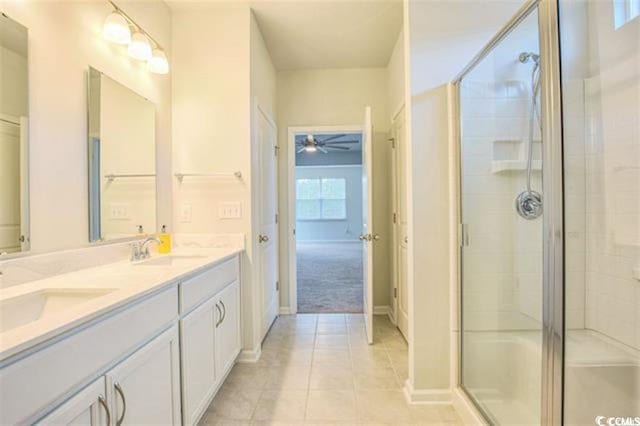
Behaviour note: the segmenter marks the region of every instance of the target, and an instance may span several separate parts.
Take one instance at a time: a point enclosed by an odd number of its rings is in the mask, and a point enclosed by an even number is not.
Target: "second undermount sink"
[[[208,256],[200,255],[169,255],[165,256],[154,258],[149,259],[136,264],[136,265],[141,266],[172,266],[179,265],[182,263],[188,263],[194,260],[202,259]]]
[[[95,289],[84,288],[80,289],[76,288],[51,288],[36,291],[0,301],[0,333],[16,328],[29,323],[48,318],[65,311],[70,308],[77,306],[117,290],[112,288],[103,288]]]

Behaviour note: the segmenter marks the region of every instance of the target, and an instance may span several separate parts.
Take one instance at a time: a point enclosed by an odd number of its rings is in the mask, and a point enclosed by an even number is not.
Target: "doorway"
[[[329,132],[318,129],[294,132],[295,156],[295,186],[293,194],[295,198],[295,220],[296,226],[295,253],[297,288],[297,313],[363,313],[363,250],[360,238],[363,226],[362,170],[362,132],[350,130]]]

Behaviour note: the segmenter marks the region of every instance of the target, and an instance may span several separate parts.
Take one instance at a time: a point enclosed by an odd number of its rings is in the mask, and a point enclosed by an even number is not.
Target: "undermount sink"
[[[0,301],[0,333],[19,327],[26,324],[54,316],[68,309],[82,304],[117,290],[112,288],[103,289],[52,288],[50,289],[45,289]]]
[[[171,266],[190,261],[200,259],[208,257],[203,255],[170,255],[154,258],[149,259],[136,264],[136,265],[141,266]]]

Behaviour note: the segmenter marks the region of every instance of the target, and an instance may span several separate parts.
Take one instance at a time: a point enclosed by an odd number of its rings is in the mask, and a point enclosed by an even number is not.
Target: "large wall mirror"
[[[26,28],[2,13],[0,17],[0,255],[14,253],[29,250],[30,243],[29,218],[28,121],[28,32]]]
[[[155,233],[157,229],[156,194],[155,105],[148,100],[94,68],[89,68],[88,81],[89,205],[90,241],[102,241],[126,238],[148,233]]]

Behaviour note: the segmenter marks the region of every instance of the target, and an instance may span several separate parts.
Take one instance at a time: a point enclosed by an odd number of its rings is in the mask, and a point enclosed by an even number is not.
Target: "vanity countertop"
[[[122,261],[102,266],[85,269],[0,289],[0,324],[11,319],[11,302],[23,298],[37,296],[32,303],[19,304],[22,314],[30,308],[41,311],[39,304],[51,302],[40,295],[52,294],[62,300],[77,297],[82,303],[74,303],[62,310],[49,316],[42,314],[38,319],[4,331],[0,327],[0,362],[50,339],[119,307],[167,286],[177,283],[213,265],[228,259],[244,250],[240,248],[178,248],[168,255],[153,254],[151,258],[138,262]],[[86,300],[82,300],[83,295],[92,295]],[[178,261],[172,262],[172,258]]]

